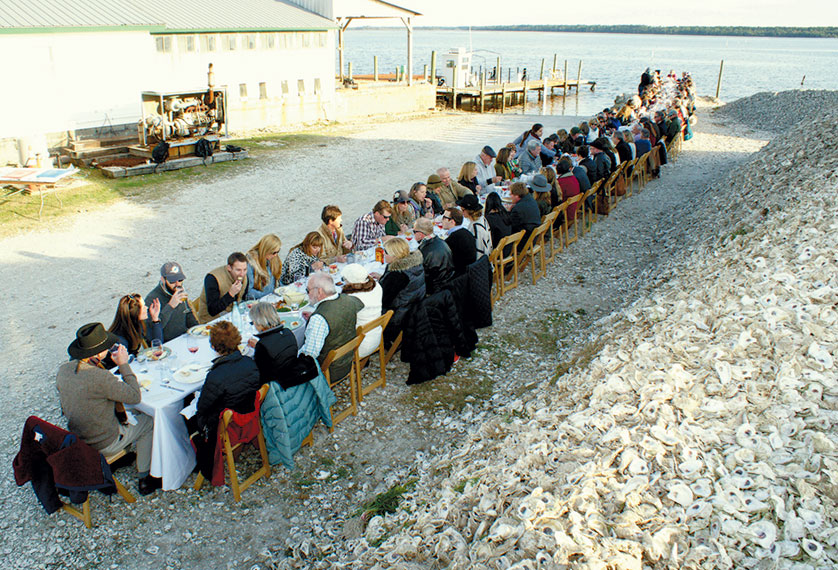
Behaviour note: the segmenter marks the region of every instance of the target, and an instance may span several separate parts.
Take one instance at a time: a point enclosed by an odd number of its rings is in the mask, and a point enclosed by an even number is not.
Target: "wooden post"
[[[554,54],[553,62],[552,67],[552,74],[554,78],[554,76],[557,70],[557,54]]]
[[[407,85],[412,87],[413,81],[413,37],[412,18],[408,17],[409,18],[401,18],[407,30],[407,64],[406,68],[407,80]]]
[[[453,68],[452,83],[452,106],[455,111],[457,108],[457,83],[458,67],[456,64]]]
[[[347,75],[349,80],[351,81],[353,76],[352,63],[353,62],[348,62],[347,64],[348,68]]]
[[[579,92],[581,80],[582,60],[580,59],[578,67],[577,81],[576,83],[577,93]]]
[[[507,82],[511,82],[511,68],[512,67],[508,68],[508,77]]]
[[[374,56],[374,80],[376,83],[379,79],[379,78],[378,55]]]
[[[501,101],[501,114],[505,113],[506,99],[506,84],[504,83],[502,84]]]
[[[342,85],[344,78],[344,29],[341,21],[338,21],[339,28],[338,29],[338,43],[339,65],[339,78]]]
[[[480,108],[480,112],[483,113],[484,111],[484,88],[481,84],[480,94],[479,92]]]
[[[430,76],[430,80],[432,84],[436,85],[436,63],[437,55],[435,50],[431,53]]]
[[[499,84],[502,83],[502,77],[501,58],[497,57],[496,68],[495,82]]]
[[[567,94],[568,85],[567,81],[568,71],[568,60],[564,60],[563,84],[563,96],[566,96]]]
[[[719,75],[717,85],[716,94],[715,96],[718,100],[720,93],[720,89],[723,71],[724,65],[724,60],[721,60]]]
[[[426,83],[428,80],[428,65],[426,64],[424,64],[423,71],[423,77]]]
[[[522,97],[523,101],[522,101],[525,111],[525,107],[527,98],[528,80],[526,78],[523,82],[523,92]]]
[[[544,79],[545,59],[546,58],[542,58],[539,80],[543,80]]]

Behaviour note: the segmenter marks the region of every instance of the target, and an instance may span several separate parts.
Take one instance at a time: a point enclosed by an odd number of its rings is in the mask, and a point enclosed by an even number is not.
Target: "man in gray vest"
[[[356,297],[337,293],[332,278],[328,273],[316,272],[309,279],[307,287],[308,296],[315,309],[309,320],[306,330],[305,343],[299,352],[317,359],[321,365],[329,352],[344,345],[356,336],[357,314],[363,307],[363,303]],[[346,376],[350,372],[353,356],[351,353],[332,363],[330,367],[330,378],[333,382]]]

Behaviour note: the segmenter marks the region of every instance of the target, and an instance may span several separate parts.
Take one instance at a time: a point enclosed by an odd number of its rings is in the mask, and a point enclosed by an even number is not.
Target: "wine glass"
[[[159,359],[163,354],[162,340],[158,339],[154,339],[151,343],[152,354],[154,357]]]
[[[199,343],[196,337],[190,335],[187,340],[187,348],[190,353],[194,355],[198,352],[199,348]]]

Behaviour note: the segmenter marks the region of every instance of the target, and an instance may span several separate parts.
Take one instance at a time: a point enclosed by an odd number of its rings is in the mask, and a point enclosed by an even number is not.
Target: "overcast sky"
[[[503,0],[387,0],[394,4],[414,10],[423,14],[414,21],[416,26],[448,26],[514,24],[548,25],[563,24],[617,24],[729,26],[838,26],[838,0],[675,0],[645,3],[632,2],[625,0],[602,0],[570,2],[531,0],[527,1]],[[383,25],[388,20],[382,20],[375,25]],[[402,23],[390,21],[388,25]],[[357,22],[359,26],[368,24]]]

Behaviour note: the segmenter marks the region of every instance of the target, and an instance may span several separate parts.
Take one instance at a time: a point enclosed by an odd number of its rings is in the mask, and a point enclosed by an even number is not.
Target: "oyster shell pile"
[[[723,187],[711,188],[692,218],[705,220],[705,237],[663,274],[653,294],[603,321],[603,348],[589,365],[543,385],[513,406],[519,411],[488,420],[453,453],[436,461],[399,512],[374,521],[372,536],[352,540],[343,553],[325,561],[332,567],[498,569],[573,568],[639,570],[646,568],[782,568],[805,570],[838,567],[838,452],[838,365],[838,151],[833,143],[809,135],[814,132],[838,132],[838,114],[815,120],[765,147]],[[801,153],[809,159],[784,167],[790,153]]]

